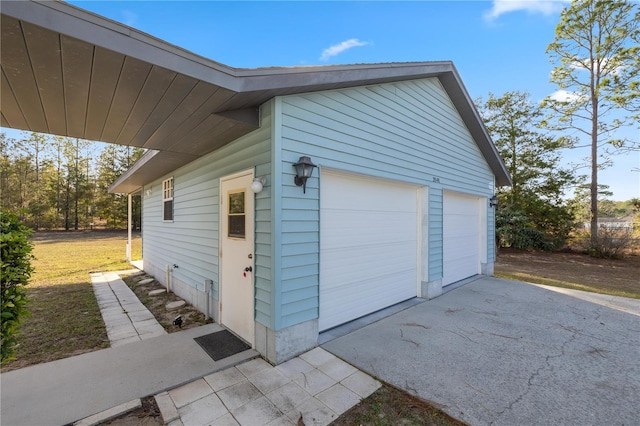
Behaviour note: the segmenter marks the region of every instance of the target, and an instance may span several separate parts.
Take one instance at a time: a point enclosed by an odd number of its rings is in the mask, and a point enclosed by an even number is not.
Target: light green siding
[[[214,281],[214,298],[218,299],[218,276],[219,186],[220,178],[239,171],[255,168],[255,176],[265,176],[270,180],[271,160],[270,144],[271,138],[271,104],[266,104],[261,110],[262,124],[259,129],[210,154],[204,156],[143,188],[143,228],[144,237],[143,256],[145,263],[162,270],[168,265],[179,265],[172,273],[174,277],[202,291],[205,278]],[[268,184],[261,193],[256,195],[256,254],[255,258],[256,294],[256,319],[266,324],[270,323],[271,303],[270,267],[271,263],[271,238],[269,225],[271,220],[270,189]],[[170,176],[174,177],[174,221],[165,223],[162,219],[162,181]]]
[[[307,155],[320,166],[416,184],[429,187],[429,280],[442,278],[442,191],[446,189],[486,197],[490,196],[494,177],[488,165],[438,79],[434,78],[283,97],[276,112],[281,114],[281,144],[282,208],[278,215],[282,222],[282,279],[281,283],[282,305],[276,305],[276,329],[314,318],[318,316],[319,250],[319,190],[321,170],[308,182],[306,194],[293,184],[294,171],[292,165],[302,155]]]

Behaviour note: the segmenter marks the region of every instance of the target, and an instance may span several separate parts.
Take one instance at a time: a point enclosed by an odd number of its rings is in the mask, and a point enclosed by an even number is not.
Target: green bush
[[[1,211],[0,216],[0,238],[1,272],[0,278],[1,284],[1,333],[0,337],[1,343],[1,357],[0,362],[3,363],[12,359],[14,348],[16,344],[16,335],[17,327],[22,316],[26,314],[26,286],[33,270],[31,263],[33,257],[31,253],[33,246],[29,239],[31,230],[22,224],[16,215],[7,211]]]
[[[520,249],[530,249],[549,250],[553,249],[553,244],[545,233],[536,228],[536,227],[524,212],[513,211],[504,209],[498,209],[496,216],[496,234],[500,247],[510,247]]]

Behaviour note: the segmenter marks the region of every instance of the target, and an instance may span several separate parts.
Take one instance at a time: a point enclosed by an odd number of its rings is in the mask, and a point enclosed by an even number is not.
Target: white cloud
[[[565,4],[571,0],[493,0],[492,9],[484,14],[484,18],[489,21],[495,20],[500,16],[507,13],[524,10],[530,13],[541,13],[545,15],[550,15],[561,11],[565,5]]]
[[[324,50],[321,55],[320,59],[324,61],[345,51],[354,47],[364,46],[370,44],[367,42],[363,42],[357,39],[353,38],[332,46]]]
[[[135,13],[129,10],[122,10],[121,12],[122,18],[122,22],[126,25],[131,27],[135,26],[138,20],[138,15]]]
[[[580,95],[573,92],[568,91],[564,90],[558,90],[549,95],[550,99],[557,102],[572,102],[581,100],[584,97]]]

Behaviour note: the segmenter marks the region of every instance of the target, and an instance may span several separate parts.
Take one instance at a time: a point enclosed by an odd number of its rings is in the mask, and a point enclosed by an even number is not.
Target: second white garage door
[[[443,287],[449,284],[480,273],[481,232],[480,198],[454,192],[444,191],[443,218]]]
[[[417,187],[389,181],[326,171],[321,174],[320,259],[320,293],[319,330],[325,330],[416,296],[417,292],[417,202]]]

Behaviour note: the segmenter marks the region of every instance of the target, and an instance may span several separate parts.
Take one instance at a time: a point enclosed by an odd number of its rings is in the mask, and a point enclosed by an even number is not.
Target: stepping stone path
[[[156,296],[161,294],[165,294],[166,292],[166,290],[164,289],[155,289],[157,290],[153,290],[148,293],[149,296]]]
[[[182,300],[179,301],[171,302],[166,305],[167,310],[169,311],[176,310],[182,307],[186,304],[186,302]]]
[[[122,345],[166,334],[165,330],[157,321],[151,312],[144,306],[133,292],[117,274],[112,272],[91,273],[92,286],[107,330],[108,336],[112,347],[122,346]]]
[[[139,285],[144,285],[152,282],[155,280],[152,278],[147,278],[142,280],[137,283]]]

